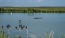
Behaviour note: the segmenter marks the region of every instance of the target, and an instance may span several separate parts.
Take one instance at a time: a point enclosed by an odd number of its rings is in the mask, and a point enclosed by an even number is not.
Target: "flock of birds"
[[[19,20],[19,27],[15,26],[15,29],[20,29],[18,30],[23,29],[27,29],[28,27],[24,25],[21,24],[21,20]],[[9,24],[6,26],[8,30],[9,29],[10,29],[11,26]],[[4,29],[4,26],[1,26],[0,28]],[[9,34],[6,36],[9,38]],[[5,33],[3,30],[3,35]],[[20,35],[19,38],[22,38]],[[28,33],[27,32],[27,34],[28,34]]]
[[[18,27],[16,26],[15,25],[15,29],[20,29],[18,30],[25,29],[23,30],[27,29],[27,36],[28,34],[28,27],[24,25],[21,24],[21,20],[19,20],[19,26]],[[49,37],[53,38],[54,36],[54,32],[52,30],[49,35]],[[7,24],[9,25],[6,26],[8,30],[8,34],[9,33],[9,28],[10,30],[11,25]],[[10,36],[10,34],[7,35],[7,38],[11,37]],[[18,38],[22,38],[19,34]],[[4,29],[4,26],[1,26],[2,29]],[[5,33],[3,30],[3,35]],[[28,38],[28,36],[26,37]]]
[[[15,26],[15,29],[20,29],[18,28],[23,29],[27,29],[27,26],[21,24],[21,20],[19,20],[19,27]],[[11,26],[9,24],[5,27],[7,27],[8,30]],[[0,28],[2,28],[3,30],[4,26],[0,26]]]

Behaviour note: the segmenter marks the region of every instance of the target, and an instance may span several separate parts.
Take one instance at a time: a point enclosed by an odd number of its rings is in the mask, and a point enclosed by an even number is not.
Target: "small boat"
[[[33,19],[43,19],[40,17],[36,17]]]

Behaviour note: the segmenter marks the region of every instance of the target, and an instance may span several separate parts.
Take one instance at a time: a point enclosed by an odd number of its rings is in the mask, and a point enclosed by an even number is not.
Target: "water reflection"
[[[34,13],[27,13],[28,16],[34,16]]]
[[[0,15],[4,15],[4,13],[0,13]]]
[[[12,13],[0,13],[0,15],[12,15]]]

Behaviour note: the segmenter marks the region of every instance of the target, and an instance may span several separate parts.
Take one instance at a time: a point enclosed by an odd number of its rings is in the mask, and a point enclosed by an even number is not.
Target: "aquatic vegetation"
[[[54,38],[54,32],[52,30],[51,32],[47,32],[45,35],[45,38]],[[10,38],[12,37],[7,37],[7,32],[6,34],[5,30],[1,30],[0,33],[0,38]],[[29,37],[32,38],[37,38],[37,36],[33,34],[29,34],[31,35],[28,37],[28,28],[27,31],[27,37],[25,38],[29,38]],[[13,38],[22,38],[22,36],[18,36],[20,37],[14,35]],[[65,38],[65,34],[62,34],[62,36],[58,38]],[[41,38],[43,38],[42,35]],[[3,32],[4,32],[4,33],[3,34]]]

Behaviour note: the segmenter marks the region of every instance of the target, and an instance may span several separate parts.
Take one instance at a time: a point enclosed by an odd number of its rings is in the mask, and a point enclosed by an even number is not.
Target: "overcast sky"
[[[0,6],[13,6],[17,7],[18,5],[18,7],[25,6],[65,6],[65,0],[0,0]]]

